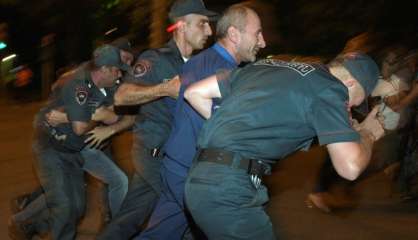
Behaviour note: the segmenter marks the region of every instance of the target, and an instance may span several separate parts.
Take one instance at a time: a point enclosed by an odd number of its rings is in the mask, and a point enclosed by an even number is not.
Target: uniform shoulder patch
[[[86,103],[88,96],[88,91],[86,87],[84,86],[77,86],[75,90],[75,98],[76,102],[80,105],[84,105]]]
[[[152,66],[152,62],[146,59],[139,59],[135,64],[133,68],[134,76],[137,77],[141,77],[145,75],[151,70]]]

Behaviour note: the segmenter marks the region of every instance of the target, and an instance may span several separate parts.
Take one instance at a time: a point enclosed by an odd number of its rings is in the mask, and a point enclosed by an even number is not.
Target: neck
[[[192,46],[187,42],[183,33],[176,31],[175,31],[173,35],[173,38],[182,56],[182,57],[187,58],[187,59],[191,57],[193,50]]]
[[[90,72],[90,74],[92,81],[98,88],[102,88],[104,86],[101,86],[100,78],[100,74],[98,70],[94,70]]]
[[[220,39],[216,42],[220,45],[233,57],[237,64],[237,65],[241,63],[241,60],[239,56],[235,46],[232,42],[227,39]]]

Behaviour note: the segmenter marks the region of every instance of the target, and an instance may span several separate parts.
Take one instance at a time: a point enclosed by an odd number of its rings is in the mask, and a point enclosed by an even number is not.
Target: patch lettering
[[[256,62],[254,65],[261,65],[279,67],[284,67],[293,70],[302,76],[305,76],[316,69],[316,68],[309,64],[298,62],[288,62],[280,60],[274,59],[264,59]]]

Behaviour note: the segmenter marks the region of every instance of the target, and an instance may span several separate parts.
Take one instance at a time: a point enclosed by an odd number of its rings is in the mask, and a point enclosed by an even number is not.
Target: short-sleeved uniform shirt
[[[348,100],[348,90],[340,81],[330,74],[325,66],[268,59],[264,59],[232,72],[226,79],[218,81],[222,97],[222,103],[219,108],[204,125],[198,143],[201,148],[217,148],[239,153],[242,157],[260,159],[270,162],[276,161],[299,149],[307,149],[316,135],[321,145],[338,142],[348,142],[360,140],[357,132],[351,128],[349,114],[346,107]]]
[[[49,135],[49,140],[51,144],[55,149],[67,152],[79,152],[85,145],[85,135],[79,136],[74,133],[71,122],[76,121],[85,122],[89,122],[94,111],[101,106],[109,106],[113,104],[113,98],[116,87],[111,88],[99,89],[93,82],[91,78],[90,72],[86,70],[87,64],[82,64],[75,72],[70,79],[57,86],[49,98],[48,105],[40,111],[39,117],[42,121]],[[61,109],[67,113],[67,116],[70,123],[61,124],[55,127],[50,126],[45,120],[45,114],[52,109]]]
[[[136,62],[137,75],[133,78],[125,81],[147,85],[156,85],[168,80],[179,74],[184,61],[180,52],[174,40],[172,38],[163,48],[148,50],[142,53],[139,57]],[[169,97],[165,97],[146,104],[142,105],[134,126],[134,132],[137,138],[142,139],[144,146],[150,149],[162,147],[166,140],[169,134],[173,117],[173,110],[175,106],[175,100]]]
[[[166,154],[166,159],[162,162],[169,170],[179,175],[187,176],[186,175],[196,152],[197,139],[204,120],[184,99],[184,92],[187,86],[214,74],[223,69],[233,69],[237,67],[237,64],[233,57],[219,44],[216,44],[211,47],[203,51],[189,60],[184,66],[181,74],[182,84],[176,106],[175,111],[173,127],[164,149]],[[215,101],[213,108],[216,108],[219,103]]]

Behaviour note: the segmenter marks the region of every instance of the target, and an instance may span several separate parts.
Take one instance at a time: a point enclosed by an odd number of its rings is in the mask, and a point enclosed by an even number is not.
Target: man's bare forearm
[[[374,135],[370,132],[366,130],[359,130],[358,132],[360,136],[360,145],[362,149],[362,153],[363,157],[358,157],[359,162],[357,163],[360,169],[364,170],[368,165],[372,156],[373,145],[374,145],[375,140]]]
[[[177,78],[174,79],[163,83],[151,86],[129,83],[122,84],[118,89],[115,95],[115,105],[132,105],[143,104],[155,100],[159,98],[168,96],[174,98],[178,96],[180,85],[180,80]]]

